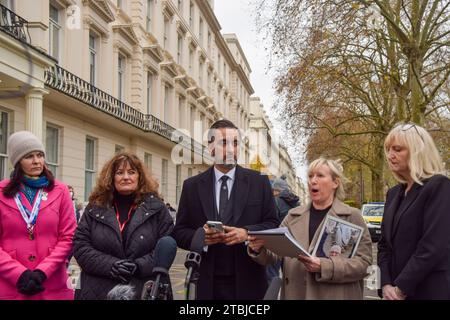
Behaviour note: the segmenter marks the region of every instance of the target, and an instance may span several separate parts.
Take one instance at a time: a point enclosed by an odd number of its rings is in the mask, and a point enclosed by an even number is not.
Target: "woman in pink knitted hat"
[[[45,164],[45,150],[40,140],[29,131],[21,131],[13,134],[9,137],[7,145],[9,158],[14,168],[11,178],[0,182],[0,299],[14,300],[19,299],[73,299],[73,290],[69,285],[66,267],[67,259],[72,249],[72,239],[76,228],[76,224],[73,206],[67,186],[56,180]]]

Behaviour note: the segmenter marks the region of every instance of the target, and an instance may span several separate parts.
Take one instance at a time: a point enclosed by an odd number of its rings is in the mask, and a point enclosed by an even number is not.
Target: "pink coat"
[[[67,259],[72,249],[72,240],[76,227],[76,223],[73,204],[67,186],[56,180],[54,190],[48,192],[47,200],[42,200],[40,209],[34,231],[35,239],[29,240],[25,223],[19,211],[13,198],[6,198],[3,194],[3,190],[10,180],[2,180],[0,184],[0,299],[20,300],[25,299],[37,300],[42,299],[62,299],[69,300],[73,299],[74,292],[69,283],[66,266]],[[39,294],[31,296],[22,295],[17,291],[16,284],[21,274],[28,269],[41,269],[48,276],[43,285],[46,290]],[[31,206],[25,201],[27,207],[31,212]],[[21,199],[25,199],[24,194]]]

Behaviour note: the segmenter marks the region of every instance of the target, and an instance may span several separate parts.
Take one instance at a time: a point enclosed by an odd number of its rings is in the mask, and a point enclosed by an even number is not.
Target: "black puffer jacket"
[[[153,251],[158,239],[171,233],[173,226],[173,220],[163,202],[153,195],[148,195],[143,202],[139,204],[126,228],[124,235],[125,239],[121,236],[115,212],[113,207],[106,208],[90,204],[86,207],[84,214],[79,224],[74,237],[74,255],[82,270],[80,288],[76,294],[76,299],[105,299],[110,290],[119,283],[110,276],[111,267],[115,261],[123,259],[133,260],[138,266],[138,270],[130,284],[135,286],[136,297],[140,296],[143,285],[150,277],[154,264]],[[125,249],[123,243],[127,244]]]

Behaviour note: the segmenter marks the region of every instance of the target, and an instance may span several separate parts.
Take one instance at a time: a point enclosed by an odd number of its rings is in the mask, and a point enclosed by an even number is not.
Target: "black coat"
[[[123,259],[133,260],[138,265],[138,270],[130,284],[135,286],[137,297],[140,297],[143,285],[150,277],[154,264],[153,251],[158,239],[171,233],[173,226],[173,221],[164,203],[153,195],[147,195],[143,202],[139,204],[126,227],[122,238],[115,212],[113,207],[106,208],[90,204],[87,206],[74,236],[74,255],[81,269],[81,287],[76,295],[76,299],[106,299],[107,294],[118,282],[110,277],[111,267],[115,261]]]
[[[254,230],[263,230],[278,227],[280,223],[278,219],[269,179],[258,172],[237,166],[232,192],[234,196],[233,211],[233,222],[227,225]],[[203,173],[188,179],[184,182],[177,215],[176,223],[173,233],[179,247],[190,251],[191,241],[196,230],[202,227],[209,220],[216,220],[214,201],[213,197],[214,179],[214,169],[212,167]],[[230,247],[234,256],[234,270],[237,299],[262,299],[267,288],[265,268],[255,262],[248,256],[245,244],[241,243]],[[200,269],[200,277],[197,290],[197,299],[213,299],[213,284],[216,255],[219,245],[211,245],[207,252],[203,254]]]
[[[450,181],[446,176],[437,175],[425,180],[423,186],[414,184],[399,209],[400,196],[404,195],[405,185],[398,185],[388,191],[382,225],[382,236],[378,244],[378,262],[381,272],[381,286],[388,284],[399,287],[407,295],[407,299],[450,299]]]

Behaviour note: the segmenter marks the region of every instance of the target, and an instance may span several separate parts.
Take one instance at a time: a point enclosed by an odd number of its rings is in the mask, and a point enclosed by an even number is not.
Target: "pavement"
[[[186,257],[187,251],[178,248],[175,259],[169,272],[172,284],[174,300],[185,300],[185,295],[184,284],[186,273],[186,269],[184,266],[184,262]],[[74,288],[76,287],[80,271],[80,270],[76,262],[73,258],[69,267],[70,280]],[[371,290],[367,287],[371,282],[370,276],[365,279],[364,300],[378,300],[380,299],[377,294],[377,290]],[[373,255],[374,259],[373,264],[376,265],[377,248],[376,244],[373,244]]]

